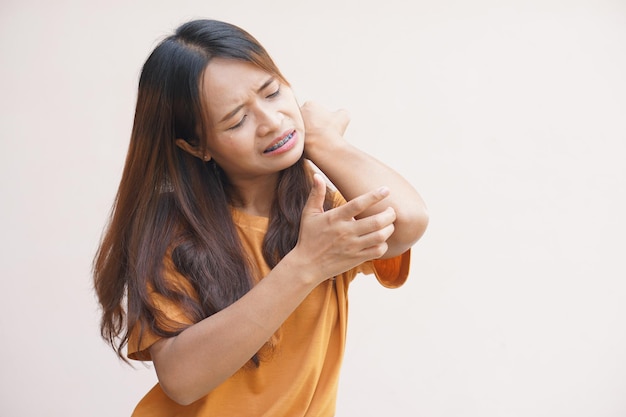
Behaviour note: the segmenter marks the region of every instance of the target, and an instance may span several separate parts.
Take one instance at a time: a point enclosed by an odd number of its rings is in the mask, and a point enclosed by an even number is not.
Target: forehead
[[[217,117],[232,110],[236,107],[242,104],[252,95],[256,94],[258,89],[273,76],[252,63],[232,59],[214,58],[209,63],[204,72],[202,80],[202,92],[206,106],[210,116]]]

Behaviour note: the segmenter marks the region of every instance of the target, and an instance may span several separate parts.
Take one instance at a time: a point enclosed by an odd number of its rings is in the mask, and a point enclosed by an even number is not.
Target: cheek
[[[293,91],[290,87],[283,85],[282,84],[281,91],[280,100],[282,104],[292,107],[300,108],[297,102],[297,100]]]
[[[303,127],[304,125],[303,118],[300,109],[300,107],[295,97],[292,94],[287,101],[285,106],[290,117],[294,122],[298,126]]]
[[[230,154],[242,154],[250,151],[250,149],[254,146],[256,135],[256,126],[250,119],[248,123],[237,130],[226,133],[222,138],[220,145],[222,152],[227,152]]]
[[[294,117],[294,123],[296,127],[303,131],[305,126],[303,117],[299,107],[296,110]]]

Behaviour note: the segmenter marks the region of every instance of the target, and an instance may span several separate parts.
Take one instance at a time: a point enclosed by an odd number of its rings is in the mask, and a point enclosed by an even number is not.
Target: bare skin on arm
[[[126,161],[111,217],[94,262],[94,282],[102,311],[101,334],[122,359],[153,360],[159,382],[138,404],[133,417],[240,415],[294,415],[328,417],[334,415],[340,366],[345,345],[349,285],[358,273],[375,274],[382,284],[407,279],[410,256],[408,251],[424,232],[429,221],[425,205],[415,188],[399,173],[343,138],[350,119],[346,110],[330,111],[312,101],[300,106],[291,87],[262,46],[251,35],[236,26],[220,21],[200,19],[187,22],[157,45],[144,64],[139,82],[135,117]],[[323,175],[312,174],[314,164],[338,190],[329,193]],[[260,355],[268,345],[280,354],[265,358]],[[246,364],[258,365],[249,373]]]
[[[238,301],[223,310],[183,331],[179,336],[159,340],[150,349],[160,382],[165,392],[179,404],[188,404],[205,395],[244,365],[249,359],[268,339],[314,287],[322,281],[353,267],[367,260],[380,257],[387,251],[387,240],[394,230],[395,214],[393,208],[356,220],[355,218],[388,196],[388,189],[382,188],[367,193],[354,199],[343,206],[324,212],[323,208],[325,185],[321,177],[316,174],[315,184],[303,213],[300,238],[295,248],[257,285]]]

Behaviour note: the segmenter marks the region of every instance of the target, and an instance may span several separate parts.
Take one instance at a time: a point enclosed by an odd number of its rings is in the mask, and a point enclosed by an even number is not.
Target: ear
[[[180,148],[186,152],[206,162],[210,160],[211,156],[208,153],[202,154],[201,150],[198,149],[185,140],[180,138],[175,140],[175,144]]]

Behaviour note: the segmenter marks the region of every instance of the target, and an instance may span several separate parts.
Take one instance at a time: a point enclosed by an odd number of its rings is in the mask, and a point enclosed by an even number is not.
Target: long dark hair
[[[175,140],[180,137],[202,150],[206,141],[200,83],[205,68],[214,56],[251,62],[286,83],[284,78],[264,48],[247,32],[230,24],[213,20],[195,20],[182,25],[170,36],[161,41],[145,62],[140,76],[135,117],[123,174],[110,217],[94,261],[94,285],[102,310],[101,335],[125,362],[123,351],[132,330],[139,325],[141,335],[147,329],[162,337],[173,337],[187,326],[164,326],[163,314],[154,301],[154,293],[177,304],[194,324],[227,307],[248,292],[257,278],[248,264],[230,214],[231,195],[228,180],[219,166],[211,160],[207,163],[176,147]],[[311,179],[305,166],[306,160],[302,159],[280,173],[275,200],[271,209],[269,228],[262,247],[266,262],[272,268],[296,245],[301,213],[311,188]],[[164,261],[169,252],[176,269],[188,280],[193,292],[165,278]],[[256,354],[252,359],[258,365],[259,358]]]

